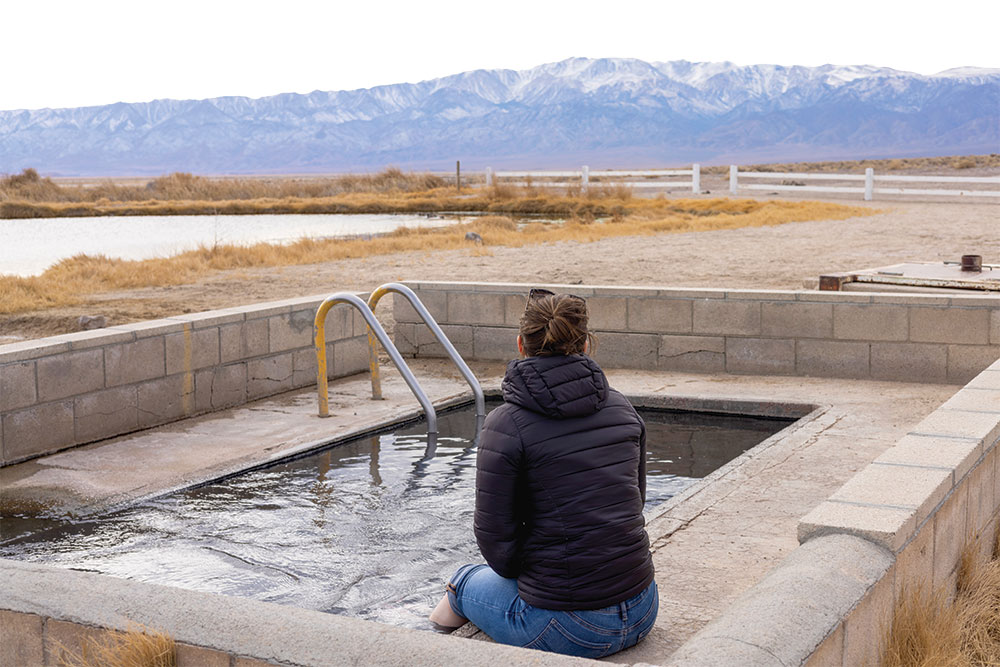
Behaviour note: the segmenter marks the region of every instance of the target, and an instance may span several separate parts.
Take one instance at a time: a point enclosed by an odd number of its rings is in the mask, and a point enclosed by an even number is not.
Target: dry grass
[[[174,640],[164,633],[144,629],[131,629],[125,632],[109,632],[101,634],[101,639],[87,638],[81,644],[79,652],[73,651],[64,646],[59,647],[57,659],[59,667],[172,667],[176,664]]]
[[[505,201],[512,208],[541,208],[567,219],[563,224],[536,222],[518,223],[508,216],[486,215],[471,223],[439,228],[404,229],[368,239],[303,239],[291,244],[217,245],[179,254],[170,258],[131,261],[81,255],[60,261],[41,275],[27,278],[0,275],[0,313],[15,313],[77,303],[85,295],[116,290],[190,283],[212,272],[233,269],[309,264],[403,252],[460,249],[473,247],[464,235],[471,230],[483,237],[483,246],[475,251],[486,256],[492,246],[516,247],[562,241],[591,242],[612,237],[764,226],[812,220],[838,220],[878,212],[872,209],[846,206],[832,203],[717,199],[679,200],[656,199],[628,200],[594,200],[584,197],[558,197],[548,193],[537,198],[513,199]]]
[[[763,164],[740,167],[740,171],[771,172],[799,172],[858,173],[871,166],[876,172],[936,172],[977,168],[982,169],[991,169],[1000,168],[1000,153],[978,155],[907,158],[878,159],[851,161],[831,161]],[[703,168],[704,173],[717,175],[728,174],[728,166]]]
[[[1000,665],[1000,527],[998,525],[991,560],[981,558],[973,540],[968,541],[963,551],[958,573],[957,590],[951,594],[944,590],[929,591],[919,586],[903,591],[896,603],[893,618],[883,637],[882,667],[972,667]]]

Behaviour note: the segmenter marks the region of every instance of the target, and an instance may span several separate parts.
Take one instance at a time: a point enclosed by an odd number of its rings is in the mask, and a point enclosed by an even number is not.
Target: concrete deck
[[[766,405],[781,402],[819,406],[810,415],[654,511],[648,522],[660,590],[660,614],[655,629],[640,646],[611,658],[614,663],[662,663],[688,638],[720,613],[797,546],[796,522],[955,392],[956,386],[806,378],[687,374],[630,370],[608,372],[612,385],[632,397],[689,397],[692,401],[724,398]],[[85,515],[209,480],[293,454],[370,429],[389,420],[417,415],[416,402],[396,373],[383,372],[384,401],[371,401],[367,374],[331,382],[331,419],[316,417],[314,391],[293,392],[232,409],[89,445],[0,469],[0,504],[7,510]],[[457,401],[471,394],[449,362],[421,359],[410,364],[435,404]],[[487,390],[496,388],[503,368],[501,364],[471,364]]]

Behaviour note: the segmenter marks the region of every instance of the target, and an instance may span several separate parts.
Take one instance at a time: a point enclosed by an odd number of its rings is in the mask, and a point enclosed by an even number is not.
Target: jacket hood
[[[531,357],[509,362],[501,385],[504,401],[555,419],[574,418],[588,416],[598,411],[604,406],[608,393],[608,384],[603,371],[590,357],[583,355]]]

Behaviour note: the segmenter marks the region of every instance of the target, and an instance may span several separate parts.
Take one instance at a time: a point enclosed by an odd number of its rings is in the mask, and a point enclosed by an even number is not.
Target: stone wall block
[[[37,361],[38,399],[41,403],[85,393],[99,389],[104,387],[104,352],[100,349],[93,349],[42,358]]]
[[[474,337],[473,332],[476,327],[443,325],[442,330],[459,354],[464,358],[471,357],[474,351]],[[436,338],[428,327],[422,323],[415,325],[414,335],[418,349],[417,355],[423,357],[447,357],[443,344],[437,342]],[[512,335],[517,336],[515,331]]]
[[[657,367],[660,336],[653,334],[625,333],[609,333],[599,332],[597,344],[590,354],[602,367],[613,368],[652,369]]]
[[[293,354],[293,377],[292,381],[295,388],[304,387],[317,382],[318,368],[316,354],[314,349],[297,350]]]
[[[842,667],[843,663],[844,639],[844,626],[842,622],[819,646],[807,660],[804,667]]]
[[[642,298],[633,297],[628,299],[628,329],[635,331],[659,333],[692,333],[693,301],[688,299]]]
[[[947,345],[947,378],[949,382],[963,384],[971,380],[1000,358],[1000,345],[980,346],[958,345]]]
[[[943,345],[904,343],[871,343],[871,375],[873,379],[913,382],[944,382],[947,378],[947,346]]]
[[[203,412],[231,407],[245,403],[248,397],[247,386],[247,363],[237,363],[199,371],[195,374],[195,407],[198,412]]]
[[[966,410],[978,412],[989,412],[996,413],[996,419],[1000,423],[1000,389],[973,389],[963,388],[948,399],[941,407],[952,410]]]
[[[517,330],[512,328],[490,327],[475,327],[473,333],[473,348],[475,360],[508,361],[518,357],[516,342]]]
[[[628,299],[624,297],[596,296],[587,299],[588,317],[588,328],[592,330],[613,331],[622,331],[628,328]]]
[[[29,667],[44,665],[43,640],[43,620],[41,616],[4,610],[0,610],[0,665],[21,666]]]
[[[819,377],[866,378],[870,374],[870,347],[868,343],[819,340],[797,340],[796,345],[796,370],[798,374]]]
[[[81,655],[83,646],[88,642],[104,644],[110,633],[104,629],[48,618],[46,625],[46,630],[44,640],[44,648],[46,655],[46,665],[76,664],[76,661],[72,659],[72,655]]]
[[[893,573],[891,569],[882,579],[877,582],[859,602],[844,622],[844,638],[843,665],[875,665],[879,664],[883,631],[892,613],[894,598]]]
[[[423,291],[416,294],[433,318],[438,322],[445,321],[448,316],[447,293],[435,291]],[[420,323],[422,319],[411,305],[406,297],[397,293],[391,293],[393,304],[393,316],[397,322]]]
[[[816,507],[800,520],[798,527],[798,538],[800,543],[804,543],[811,539],[825,535],[838,534],[855,535],[881,546],[894,553],[898,551],[913,533],[916,527],[915,510],[884,507],[869,507],[827,500]]]
[[[137,384],[138,427],[144,428],[182,418],[194,411],[194,377],[188,374],[179,374]]]
[[[230,655],[227,653],[206,648],[192,646],[187,644],[177,643],[175,646],[175,658],[176,662],[175,667],[230,667]]]
[[[137,399],[137,389],[135,384],[91,393],[76,397],[74,401],[75,435],[77,442],[82,443],[93,441],[136,430],[138,426]]]
[[[789,337],[821,338],[830,339],[833,335],[833,304],[821,303],[781,302],[774,303],[765,302],[761,303],[761,325],[763,336]]]
[[[220,362],[225,363],[247,359],[252,357],[265,355],[269,352],[268,323],[267,319],[248,320],[241,324],[225,325],[219,328],[220,344]]]
[[[725,372],[725,339],[721,337],[662,335],[659,341],[657,367],[661,369],[690,372]]]
[[[397,322],[394,329],[393,337],[393,341],[401,355],[408,357],[417,354],[418,347],[417,342],[416,324],[403,322]]]
[[[215,327],[190,330],[177,334],[171,334],[165,337],[166,367],[166,374],[170,375],[187,372],[220,364],[220,338],[219,329]]]
[[[334,343],[333,366],[335,377],[341,377],[369,371],[369,350],[367,336],[358,336],[353,338],[345,339]]]
[[[5,414],[2,419],[3,437],[3,461],[8,462],[59,450],[75,443],[73,400],[67,400],[42,404]]]
[[[873,341],[906,341],[908,337],[908,309],[904,307],[844,304],[835,304],[833,312],[833,336],[838,339]]]
[[[948,343],[953,344],[987,345],[989,341],[989,311],[982,309],[940,308],[927,307],[910,307],[910,341],[915,342]]]
[[[726,371],[733,373],[741,373],[791,375],[795,373],[795,340],[746,338],[726,338]]]
[[[761,312],[760,303],[756,301],[737,301],[710,299],[693,300],[693,334],[749,335],[759,335],[761,331]]]
[[[297,310],[291,312],[274,316],[268,318],[269,342],[269,352],[274,353],[313,345],[313,335],[314,313],[307,310]],[[338,314],[328,315],[328,318],[333,319]],[[341,306],[336,306],[331,311],[336,310]]]
[[[292,352],[251,360],[247,364],[247,396],[251,400],[291,390],[293,386],[293,357]]]
[[[953,481],[952,470],[947,468],[927,468],[894,464],[874,463],[864,468],[850,479],[830,497],[831,501],[861,505],[894,507],[916,510],[916,524],[922,523],[951,490]]]
[[[896,559],[894,588],[897,598],[907,591],[912,592],[918,587],[926,590],[933,577],[934,535],[934,521],[930,520],[925,523],[918,532],[902,549],[897,555]]]
[[[446,321],[450,324],[475,324],[489,326],[495,326],[504,325],[506,317],[505,295],[498,293],[447,293],[447,316]]]
[[[36,376],[36,364],[33,360],[0,365],[0,413],[32,405],[37,401]]]
[[[995,459],[997,455],[997,448],[993,447],[984,459],[974,468],[966,479],[969,497],[968,532],[974,534],[983,531],[991,521],[997,508],[997,496],[995,472]]]
[[[948,469],[952,471],[952,486],[958,483],[981,457],[982,449],[981,442],[971,439],[925,436],[909,434],[902,438],[876,458],[873,463],[878,463]]]
[[[519,327],[521,317],[525,309],[527,298],[527,292],[520,294],[505,294],[504,299],[505,318],[504,322],[506,326]],[[593,327],[593,315],[591,312],[591,322],[590,326]]]
[[[325,338],[327,342],[353,337],[355,309],[353,306],[344,303],[340,303],[333,306],[327,313],[324,324]],[[310,342],[312,342],[312,328],[315,323],[315,312],[312,316],[313,320],[310,326]]]
[[[111,387],[138,382],[163,376],[165,367],[165,338],[157,336],[140,339],[132,343],[111,346],[104,348],[104,358],[107,386]],[[183,334],[172,334],[178,336]]]
[[[939,408],[922,420],[911,430],[911,434],[939,436],[970,439],[978,442],[980,446],[994,442],[1000,435],[1000,419],[996,414],[962,410]]]
[[[933,584],[935,588],[946,584],[955,570],[967,537],[968,484],[961,484],[951,495],[933,517],[934,525],[934,547]]]
[[[990,315],[990,343],[994,345],[1000,345],[1000,308],[994,308]]]

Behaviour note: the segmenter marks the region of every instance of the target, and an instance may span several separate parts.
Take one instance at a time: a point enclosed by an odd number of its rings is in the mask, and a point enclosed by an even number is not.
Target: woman
[[[648,633],[656,618],[658,599],[642,512],[645,496],[645,425],[627,400],[608,386],[603,370],[586,355],[590,337],[585,299],[533,288],[521,319],[517,345],[522,358],[509,363],[502,385],[505,404],[488,414],[479,440],[474,529],[479,547],[488,565],[465,565],[457,571],[429,619],[442,626],[457,627],[468,619],[498,642],[583,657],[603,657],[634,645]]]

